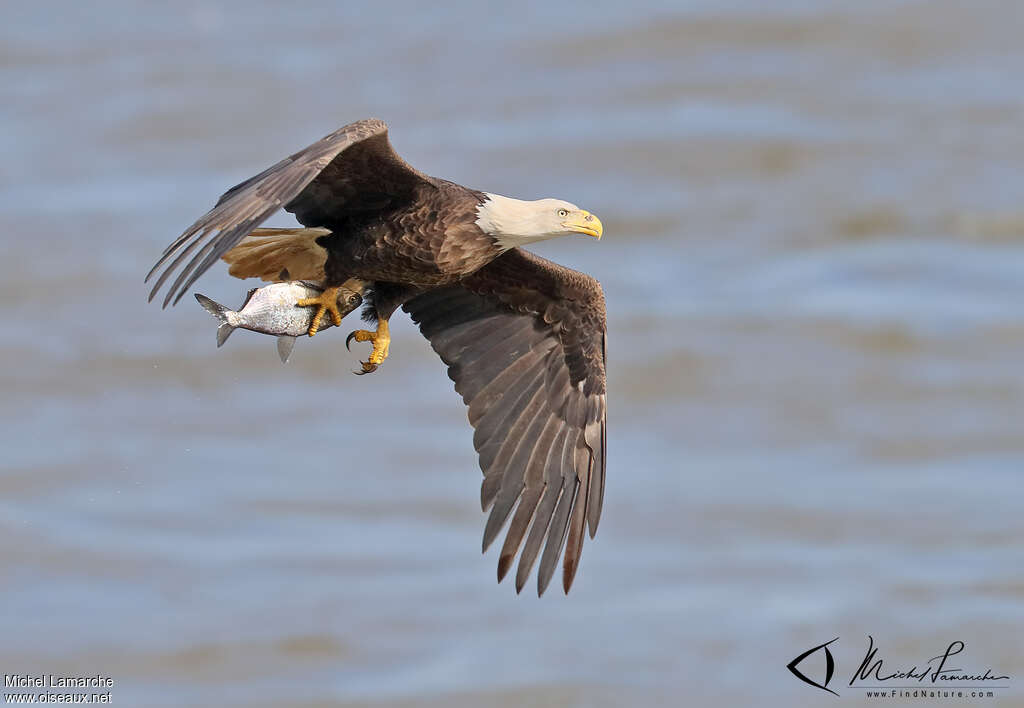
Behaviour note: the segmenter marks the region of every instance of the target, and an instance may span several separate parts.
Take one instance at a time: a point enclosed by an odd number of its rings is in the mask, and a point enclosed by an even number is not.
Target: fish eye
[[[565,217],[568,215],[568,211],[565,209],[559,209],[557,213],[559,214],[557,215],[561,217]]]

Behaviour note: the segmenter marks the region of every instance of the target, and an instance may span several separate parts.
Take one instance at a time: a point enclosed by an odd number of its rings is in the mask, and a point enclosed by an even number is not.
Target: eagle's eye
[[[568,211],[565,209],[559,209],[557,213],[559,217],[565,217],[568,215]]]

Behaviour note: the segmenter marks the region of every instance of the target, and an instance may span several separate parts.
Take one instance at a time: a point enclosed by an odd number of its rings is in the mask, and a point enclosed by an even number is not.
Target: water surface
[[[0,284],[3,346],[0,350],[0,665],[6,673],[109,674],[117,705],[781,705],[835,700],[789,676],[784,667],[798,652],[836,636],[837,682],[844,685],[872,635],[895,664],[926,661],[955,639],[966,641],[965,668],[992,666],[1014,677],[999,704],[1024,696],[1024,598],[1022,537],[1024,224],[1019,166],[1024,162],[1023,58],[1014,3],[998,2],[741,2],[537,3],[492,10],[478,3],[357,5],[194,2],[142,8],[135,3],[10,5],[0,26],[0,222],[6,265]],[[523,198],[564,197],[602,216],[605,239],[562,239],[534,250],[601,279],[609,302],[610,440],[605,515],[568,599],[554,589],[541,599],[494,583],[495,553],[480,556],[479,474],[462,405],[429,347],[402,317],[387,366],[369,378],[349,375],[357,360],[334,331],[298,344],[291,364],[280,366],[272,339],[242,332],[217,351],[212,319],[188,299],[171,311],[146,304],[142,278],[161,250],[231,185],[349,121],[375,114],[389,121],[395,148],[417,168],[472,186]],[[196,289],[233,305],[249,287],[213,270]],[[865,700],[847,689],[844,705]]]

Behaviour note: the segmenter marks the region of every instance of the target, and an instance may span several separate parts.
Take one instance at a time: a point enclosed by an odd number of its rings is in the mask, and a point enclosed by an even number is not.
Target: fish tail
[[[217,330],[217,348],[221,347],[236,327],[228,322],[228,318],[229,308],[226,307],[199,293],[195,293],[195,296],[200,305],[216,318],[220,323]]]

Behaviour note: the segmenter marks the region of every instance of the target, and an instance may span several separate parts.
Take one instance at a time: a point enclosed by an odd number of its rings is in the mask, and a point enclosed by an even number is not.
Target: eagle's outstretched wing
[[[170,275],[194,252],[168,290],[162,306],[178,301],[199,276],[256,227],[282,206],[306,226],[332,227],[352,213],[377,210],[410,198],[418,187],[433,180],[408,165],[393,151],[388,139],[386,123],[377,119],[366,119],[346,126],[227,191],[212,209],[199,219],[168,247],[146,277],[147,282],[169,259],[173,258],[157,279],[149,297],[150,301]]]
[[[491,509],[482,541],[486,551],[511,514],[512,518],[498,562],[498,581],[504,577],[525,537],[516,577],[517,592],[522,589],[546,537],[538,574],[538,595],[546,589],[564,545],[563,586],[567,593],[578,566],[586,523],[593,538],[601,512],[605,479],[606,449],[605,309],[602,288],[593,278],[517,249],[508,252],[456,286],[443,287],[411,299],[404,306],[443,361],[466,405],[484,478],[481,491],[482,509]]]

